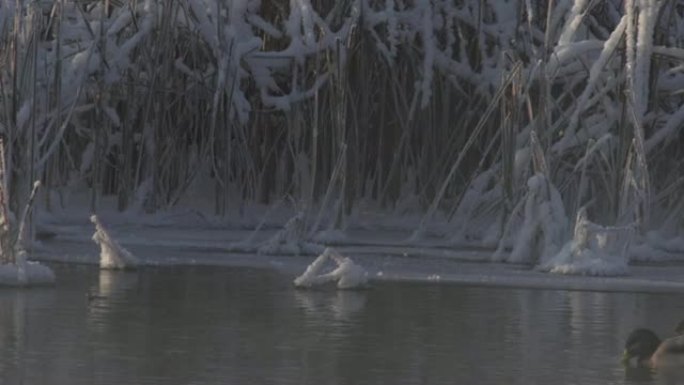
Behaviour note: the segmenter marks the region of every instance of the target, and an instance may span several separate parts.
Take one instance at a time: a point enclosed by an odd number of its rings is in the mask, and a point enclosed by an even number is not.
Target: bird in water
[[[655,369],[665,369],[680,368],[684,369],[684,335],[680,335],[666,339],[662,341],[659,338],[654,332],[648,329],[641,328],[633,331],[628,337],[626,342],[622,361],[626,366],[631,367],[632,360],[636,359],[636,366]],[[684,323],[679,323],[683,331],[684,329]],[[679,327],[675,330],[679,331]]]

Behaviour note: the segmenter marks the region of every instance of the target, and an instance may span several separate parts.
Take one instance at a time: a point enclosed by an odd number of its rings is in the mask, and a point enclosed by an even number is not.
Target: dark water
[[[0,384],[449,384],[646,384],[654,382],[642,373],[626,373],[618,363],[625,336],[634,326],[649,326],[662,335],[669,334],[684,315],[682,295],[579,292],[488,288],[434,285],[382,284],[363,292],[297,291],[290,286],[292,277],[268,270],[225,268],[158,268],[135,273],[101,273],[91,267],[56,267],[59,281],[56,287],[25,290],[0,289]]]

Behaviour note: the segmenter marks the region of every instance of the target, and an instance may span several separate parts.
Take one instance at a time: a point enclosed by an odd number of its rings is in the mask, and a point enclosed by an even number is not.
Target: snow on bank
[[[575,274],[609,276],[620,275],[625,275],[629,272],[628,263],[628,251],[633,231],[633,227],[606,227],[590,222],[587,217],[586,208],[582,207],[578,212],[573,239],[564,246],[561,251],[550,259],[539,265],[539,270],[559,274]]]
[[[338,229],[330,229],[324,230],[315,233],[311,240],[321,244],[344,244],[349,241],[349,239],[345,231]]]
[[[492,252],[485,250],[457,250],[441,247],[406,247],[397,243],[393,246],[375,246],[370,243],[341,245],[334,248],[342,254],[353,256],[353,263],[360,265],[368,272],[367,280],[370,284],[378,282],[417,282],[429,284],[453,284],[473,286],[530,288],[543,289],[639,292],[669,292],[684,293],[684,264],[677,263],[640,265],[631,265],[628,276],[599,276],[551,274],[537,270],[528,265],[488,262]],[[229,252],[217,245],[206,246],[208,240],[228,237],[224,244],[245,235],[244,231],[210,231],[200,228],[193,229],[130,225],[117,227],[118,241],[135,248],[136,255],[148,266],[208,266],[241,267],[276,270],[282,273],[289,282],[302,274],[314,258],[308,256],[274,255],[258,254],[254,251],[242,253]],[[85,236],[63,240],[60,234],[52,240],[45,241],[43,248],[34,251],[31,256],[34,260],[73,263],[98,264],[98,258],[85,234],[90,234],[90,227],[85,224],[69,230],[82,232]],[[391,239],[404,240],[406,232],[380,234],[386,243]],[[368,231],[348,233],[351,240],[368,238]],[[326,272],[337,268],[334,261],[329,261],[330,270],[323,267]],[[182,237],[187,244],[182,248],[176,243]],[[334,286],[337,281],[332,281],[328,284]],[[439,275],[439,282],[433,279]]]
[[[127,250],[121,246],[111,237],[109,233],[95,214],[90,217],[91,222],[96,225],[96,230],[92,237],[93,241],[100,246],[101,250],[100,255],[100,268],[105,269],[131,269],[137,267],[139,263],[138,259]]]
[[[261,231],[261,226],[257,226],[253,233],[245,239],[241,241],[232,243],[228,246],[228,251],[237,252],[255,252],[268,255],[287,254],[291,255],[318,254],[324,250],[323,246],[307,241],[304,213],[298,212],[285,223],[283,227],[265,241],[261,243],[255,241],[256,235]]]
[[[29,233],[28,219],[32,211],[37,191],[42,184],[38,181],[34,182],[30,195],[26,204],[19,223],[16,238],[12,237],[14,232],[11,225],[9,211],[6,203],[9,199],[7,197],[8,190],[4,178],[6,174],[4,159],[4,144],[0,138],[0,256],[3,262],[0,266],[0,286],[24,286],[52,284],[55,280],[55,276],[52,270],[48,267],[36,262],[28,262],[26,247],[31,243]]]
[[[27,262],[23,265],[17,264],[6,264],[0,265],[0,286],[18,286],[49,285],[54,284],[56,278],[54,272],[48,267],[37,262]]]
[[[55,281],[55,274],[50,268],[37,262],[30,262],[26,260],[26,251],[19,251],[17,255],[15,263],[9,263],[0,265],[0,286],[20,286],[45,285],[53,284]]]
[[[431,273],[406,269],[391,271],[386,267],[381,275],[374,275],[371,281],[443,284],[524,289],[557,290],[614,292],[664,293],[684,293],[684,267],[680,266],[667,268],[647,266],[632,267],[629,276],[617,276],[609,277],[603,276],[569,275],[550,274],[531,269],[519,269],[516,265],[504,264],[472,264],[456,262],[448,269],[440,269],[439,280],[434,279],[435,275]]]
[[[326,284],[332,282],[337,282],[338,289],[352,289],[366,286],[368,282],[368,273],[364,268],[356,264],[349,258],[341,255],[331,248],[326,248],[324,252],[312,263],[308,266],[305,272],[294,280],[295,287],[309,288]],[[337,264],[337,268],[327,273],[323,273],[324,268],[331,259]]]
[[[681,261],[684,257],[684,236],[676,235],[665,236],[663,232],[649,231],[639,244],[633,244],[629,249],[629,256],[631,261],[648,262],[660,262]]]
[[[539,173],[528,179],[528,190],[524,205],[523,221],[515,237],[515,242],[510,255],[504,256],[504,238],[500,243],[492,258],[495,261],[503,261],[517,263],[534,263],[539,271],[557,274],[571,274],[604,276],[627,275],[628,269],[630,241],[634,231],[631,226],[619,227],[605,227],[591,222],[587,217],[586,208],[582,207],[578,212],[572,239],[565,243],[568,222],[559,192],[543,173]],[[511,231],[516,217],[515,212],[507,225],[507,233]]]
[[[336,245],[336,250],[345,255],[354,255],[354,264],[359,262],[368,273],[368,280],[435,282],[434,277],[440,277],[439,282],[473,285],[526,287],[564,289],[638,291],[648,290],[684,292],[684,269],[665,282],[659,277],[643,277],[641,266],[629,266],[629,277],[590,277],[588,273],[579,273],[579,260],[574,256],[567,263],[574,263],[574,275],[550,274],[534,269],[529,265],[489,263],[492,249],[466,249],[453,247],[447,238],[433,237],[414,244],[402,243],[419,218],[412,222],[408,216],[383,216],[373,213],[366,217],[356,216]],[[303,255],[301,239],[306,239],[306,232],[299,226],[296,211],[283,209],[276,218],[248,242],[250,246],[240,250],[234,248],[236,240],[244,240],[254,233],[254,220],[262,211],[249,209],[243,217],[235,216],[225,223],[209,218],[201,219],[187,210],[171,219],[157,222],[141,214],[140,219],[117,213],[113,204],[109,211],[104,210],[108,224],[114,223],[118,241],[133,249],[146,265],[204,265],[241,266],[284,269],[293,278],[302,273],[313,258],[292,256],[298,251]],[[61,216],[50,217],[49,223],[58,235],[53,239],[45,241],[39,255],[33,254],[32,258],[65,262],[96,263],[98,259],[89,244],[92,225],[87,221],[88,215],[78,216],[69,211],[67,221],[60,223]],[[269,239],[278,239],[279,252],[275,254],[257,253],[257,249]],[[682,255],[673,252],[678,249],[676,237],[669,235],[668,260],[682,260]],[[635,260],[634,252],[645,241],[659,241],[652,236],[635,239],[629,250],[631,259]],[[289,253],[283,253],[286,244],[297,245],[297,249]],[[666,267],[654,267],[655,270],[666,272],[672,268],[671,264]],[[314,255],[321,253],[326,246],[315,244],[319,249]],[[289,219],[293,221],[290,226],[282,226]],[[448,234],[448,228],[445,224],[443,233]],[[277,229],[290,227],[290,232]]]
[[[503,251],[507,236],[500,241],[499,246],[492,258],[496,261],[505,261],[514,263],[543,262],[550,256],[555,255],[560,249],[566,236],[567,219],[560,193],[544,174],[539,173],[529,178],[527,184],[528,190],[524,205],[524,213],[523,222],[517,234],[513,248],[509,256],[504,256]],[[506,233],[510,234],[516,218],[514,213],[507,225]]]

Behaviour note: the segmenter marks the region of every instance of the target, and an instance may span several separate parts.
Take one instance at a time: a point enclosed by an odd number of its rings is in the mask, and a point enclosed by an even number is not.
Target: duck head
[[[624,365],[630,366],[629,365],[632,359],[636,358],[636,366],[649,366],[651,357],[658,348],[661,342],[655,333],[648,329],[636,329],[629,335],[625,344],[622,361]]]

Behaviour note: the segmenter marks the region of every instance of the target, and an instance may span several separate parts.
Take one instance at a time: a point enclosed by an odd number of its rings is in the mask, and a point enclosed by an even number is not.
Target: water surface
[[[625,337],[634,326],[648,326],[662,336],[669,335],[684,314],[682,295],[666,294],[611,293],[472,287],[430,284],[382,283],[367,291],[338,292],[333,290],[299,291],[291,288],[292,275],[265,269],[202,267],[159,267],[132,273],[99,272],[96,268],[83,266],[57,266],[58,283],[54,288],[0,289],[0,384],[350,384],[647,384],[657,382],[642,373],[626,373],[618,363]]]

